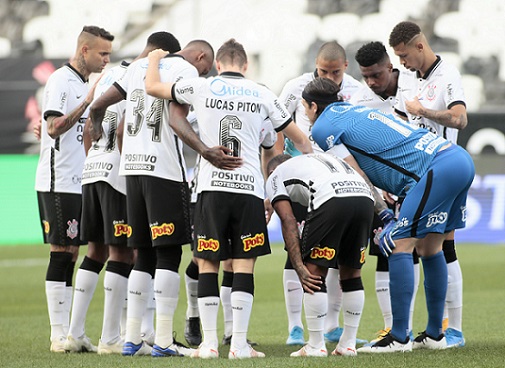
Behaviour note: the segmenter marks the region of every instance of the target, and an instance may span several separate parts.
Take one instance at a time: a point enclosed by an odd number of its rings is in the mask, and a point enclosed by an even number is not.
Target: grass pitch
[[[49,324],[44,289],[44,282],[49,250],[48,245],[0,247],[0,367],[131,367],[260,367],[388,367],[505,367],[505,314],[503,309],[505,304],[505,247],[464,244],[458,245],[458,254],[464,277],[464,301],[463,326],[466,342],[465,348],[442,351],[416,351],[404,354],[399,353],[372,355],[361,354],[353,358],[339,357],[317,358],[290,358],[289,354],[297,348],[284,345],[288,332],[282,285],[282,272],[286,254],[279,244],[273,246],[273,255],[260,258],[257,263],[255,280],[256,288],[254,305],[250,323],[249,338],[259,343],[258,350],[266,353],[268,358],[257,360],[231,361],[227,360],[228,347],[220,347],[220,358],[212,361],[183,358],[167,358],[104,356],[93,354],[55,354],[49,352]],[[375,257],[368,257],[363,272],[366,300],[358,337],[372,340],[376,331],[384,326],[374,291]],[[87,317],[86,332],[94,343],[98,343],[102,323],[103,289],[98,286]],[[414,332],[425,330],[426,310],[421,276],[421,285],[417,296],[414,323]],[[184,286],[181,282],[181,293],[174,324],[179,340],[183,342],[184,318],[186,304]],[[181,275],[190,258],[189,248],[185,247],[184,257],[181,267]],[[219,336],[223,334],[222,313],[219,317]],[[334,350],[334,344],[326,344],[329,351]]]

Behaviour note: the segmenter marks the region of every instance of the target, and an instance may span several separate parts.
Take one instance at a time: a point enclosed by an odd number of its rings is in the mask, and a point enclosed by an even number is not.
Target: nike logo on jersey
[[[79,99],[83,96],[81,95],[75,97],[78,99]]]

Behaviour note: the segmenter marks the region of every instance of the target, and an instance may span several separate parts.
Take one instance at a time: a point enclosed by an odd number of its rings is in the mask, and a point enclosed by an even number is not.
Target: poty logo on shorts
[[[332,260],[334,258],[335,254],[335,250],[331,248],[327,247],[322,248],[318,247],[314,247],[311,251],[310,258],[314,259],[323,258],[328,260]]]
[[[253,248],[259,246],[264,246],[265,236],[263,233],[259,233],[252,237],[243,238],[242,240],[244,248],[244,251],[247,252],[251,250]]]
[[[69,226],[67,230],[67,236],[72,239],[76,238],[78,234],[78,225],[79,223],[74,219],[71,221],[67,221],[67,223]]]
[[[119,223],[118,224],[114,224],[114,235],[115,237],[119,237],[123,235],[127,235],[127,237],[130,237],[132,232],[132,228],[127,224],[123,224]]]
[[[439,212],[441,213],[436,212],[438,213],[433,213],[428,215],[428,219],[426,227],[428,228],[437,224],[442,224],[446,222],[447,220],[448,215],[447,212]]]
[[[155,240],[157,237],[162,236],[169,236],[173,234],[175,227],[173,223],[164,223],[161,225],[155,226],[151,226],[151,234],[152,240]]]
[[[50,225],[48,221],[44,220],[42,221],[43,223],[43,225],[44,231],[47,235],[48,234],[50,230]]]
[[[206,250],[216,252],[219,250],[220,245],[219,241],[211,238],[212,239],[198,239],[197,246],[197,251],[201,252]]]
[[[362,247],[361,249],[360,247],[360,264],[364,264],[365,263],[366,253],[366,247]]]

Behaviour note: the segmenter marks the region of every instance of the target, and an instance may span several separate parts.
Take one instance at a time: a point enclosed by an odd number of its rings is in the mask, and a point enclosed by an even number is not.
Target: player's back
[[[343,143],[353,155],[361,168],[367,175],[374,185],[396,195],[404,194],[426,171],[438,150],[449,141],[424,129],[413,126],[407,122],[377,110],[371,109],[361,106],[353,106],[347,103],[336,103],[329,106],[320,116],[313,127],[313,137],[326,151],[336,144]]]
[[[332,155],[323,153],[296,156],[278,166],[270,176],[266,186],[268,195],[271,200],[287,194],[291,200],[309,208],[309,211],[315,210],[332,197],[364,196],[373,198],[369,187],[361,176],[344,161]]]
[[[159,177],[177,181],[186,180],[186,168],[182,151],[183,145],[169,125],[169,101],[153,97],[147,94],[145,90],[145,77],[149,59],[143,58],[132,63],[124,77],[118,81],[118,85],[126,94],[125,126],[123,140],[123,148],[121,158],[121,175],[146,175]],[[196,68],[184,60],[180,55],[170,54],[159,63],[161,82],[173,82],[187,78],[194,78],[198,76]]]
[[[259,155],[259,147],[261,138],[264,133],[264,120],[270,118],[273,128],[280,128],[286,123],[290,121],[290,115],[281,105],[274,94],[267,88],[243,77],[240,73],[225,72],[220,75],[206,79],[201,78],[179,82],[175,85],[174,92],[176,101],[193,105],[198,119],[200,137],[205,144],[209,146],[223,145],[232,150],[234,156],[242,157],[244,162],[242,166],[232,171],[219,170],[206,161],[202,160],[199,173],[198,191],[211,190],[217,190],[251,194],[263,198],[263,180]]]

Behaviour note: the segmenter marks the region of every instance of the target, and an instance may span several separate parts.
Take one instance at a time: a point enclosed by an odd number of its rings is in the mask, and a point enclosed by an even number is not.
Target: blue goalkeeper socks
[[[409,326],[410,306],[413,294],[414,286],[414,276],[413,257],[412,253],[396,253],[389,256],[390,290],[391,306],[392,308],[393,322],[391,333],[396,339],[402,342],[406,340],[409,332]]]
[[[441,252],[429,257],[421,257],[424,271],[424,283],[428,316],[428,322],[426,332],[429,336],[436,338],[442,333],[442,324],[445,300],[447,291],[448,274],[447,267],[443,252]]]

